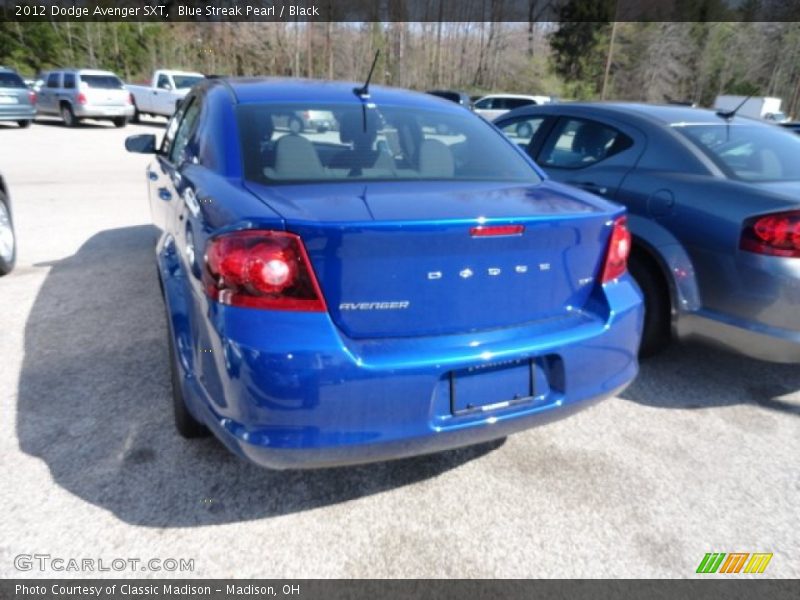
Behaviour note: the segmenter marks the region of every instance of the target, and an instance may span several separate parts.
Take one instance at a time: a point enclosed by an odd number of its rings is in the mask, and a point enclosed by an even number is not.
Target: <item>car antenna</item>
[[[370,69],[366,80],[363,86],[354,88],[353,92],[360,98],[369,98],[369,84],[378,59],[380,54],[380,49],[377,49]]]
[[[749,94],[736,108],[727,111],[723,110],[717,110],[715,114],[727,121],[730,121],[750,98],[752,98],[752,94]]]
[[[353,92],[362,100],[362,113],[363,131],[367,132],[367,104],[363,101],[369,98],[369,84],[380,54],[380,49],[377,49],[370,69],[366,80],[363,86],[354,88]]]

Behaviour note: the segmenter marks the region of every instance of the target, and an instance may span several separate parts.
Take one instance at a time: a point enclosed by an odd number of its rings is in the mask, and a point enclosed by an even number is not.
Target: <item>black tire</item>
[[[177,430],[180,435],[187,439],[192,439],[206,437],[210,434],[209,430],[192,416],[187,407],[185,402],[179,369],[177,354],[174,346],[172,330],[168,323],[167,332],[168,336],[169,356],[174,422]]]
[[[5,195],[0,190],[0,237],[0,244],[6,236],[10,236],[11,249],[10,256],[4,257],[0,254],[0,276],[6,275],[13,270],[16,258],[16,238],[14,233],[12,220],[8,202]],[[0,252],[3,250],[0,245]]]
[[[133,116],[131,118],[131,122],[137,124],[141,122],[141,114],[135,102],[133,102],[134,112]]]
[[[17,123],[20,128],[26,128],[30,126],[32,121],[30,120],[19,120]]]
[[[62,103],[60,110],[60,114],[65,126],[68,127],[76,127],[78,124],[78,120],[75,116],[71,106],[67,103]]]
[[[123,128],[127,125],[128,121],[129,120],[125,117],[118,117],[111,120],[116,128]]]
[[[639,352],[639,356],[643,358],[653,356],[664,350],[671,340],[671,305],[669,289],[655,262],[647,257],[640,254],[634,254],[629,261],[628,270],[639,286],[643,294],[645,311],[643,333]]]

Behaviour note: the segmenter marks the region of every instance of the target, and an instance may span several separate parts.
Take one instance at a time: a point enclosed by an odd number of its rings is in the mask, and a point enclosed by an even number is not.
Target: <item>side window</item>
[[[599,162],[616,154],[632,146],[633,140],[618,130],[595,121],[589,120],[564,118],[559,121],[555,128],[550,141],[540,155],[539,162],[542,166],[559,168],[576,169],[583,168]]]
[[[169,161],[177,166],[194,130],[195,125],[200,113],[200,103],[196,98],[187,108],[177,128],[174,140],[168,154]]]
[[[47,85],[48,88],[58,88],[59,86],[60,74],[56,72],[48,74]]]
[[[486,98],[479,101],[474,104],[474,108],[483,110],[491,108],[492,98]]]
[[[528,99],[520,98],[507,98],[506,108],[510,109],[510,110],[529,105],[536,104],[534,101]]]
[[[539,129],[544,121],[544,117],[535,117],[531,116],[515,120],[501,127],[501,131],[514,142],[526,149]]]
[[[160,74],[157,81],[157,87],[161,89],[169,89],[170,86],[168,77],[164,74]]]
[[[75,82],[75,73],[65,73],[63,80],[63,87],[66,89],[73,89],[76,87]]]

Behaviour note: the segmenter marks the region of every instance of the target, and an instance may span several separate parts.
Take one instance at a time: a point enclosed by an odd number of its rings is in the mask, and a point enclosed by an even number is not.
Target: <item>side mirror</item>
[[[127,137],[125,141],[125,147],[128,152],[146,154],[156,154],[156,136],[153,134],[140,134]]]

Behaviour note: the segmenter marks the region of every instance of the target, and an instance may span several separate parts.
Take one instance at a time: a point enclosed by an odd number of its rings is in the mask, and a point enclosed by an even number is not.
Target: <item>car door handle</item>
[[[153,171],[148,169],[147,174],[148,178],[152,181],[156,181],[158,179],[158,175],[157,173]]]
[[[591,182],[571,181],[570,180],[569,184],[580,188],[595,194],[604,195],[608,193],[608,188]]]
[[[159,198],[165,201],[168,201],[172,199],[172,195],[170,191],[166,188],[164,187],[160,187],[159,189],[158,187],[158,192]]]

